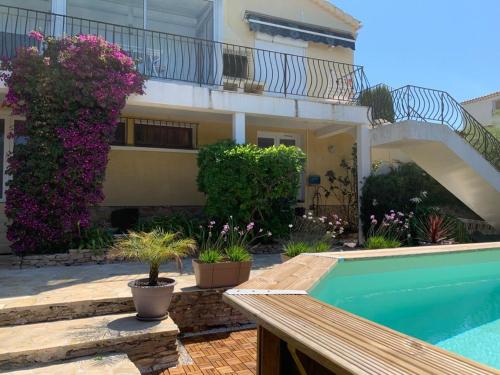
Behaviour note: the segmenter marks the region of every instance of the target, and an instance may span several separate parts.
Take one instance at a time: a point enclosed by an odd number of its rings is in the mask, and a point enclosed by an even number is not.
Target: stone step
[[[18,370],[10,371],[3,373],[9,375],[140,375],[140,371],[130,360],[126,354],[108,354],[108,355],[89,357],[85,357],[53,364],[27,368]]]
[[[139,272],[148,268],[138,264],[114,264],[109,265],[69,267],[57,267],[38,269],[8,270],[0,272],[0,284],[2,288],[0,295],[0,326],[9,326],[70,319],[77,319],[101,315],[129,313],[135,311],[128,281],[148,276]],[[223,326],[236,326],[250,322],[240,312],[221,301],[225,288],[211,289],[196,289],[194,275],[185,274],[174,278],[177,282],[170,309],[170,315],[181,331],[186,332],[200,331]],[[161,273],[165,277],[172,277],[172,273]]]
[[[162,369],[176,365],[178,359],[177,342],[178,328],[171,318],[154,322],[143,322],[136,319],[134,314],[120,314],[68,320],[4,327],[0,327],[0,370],[8,370],[35,365],[45,364],[87,356],[99,355],[114,352],[126,353],[142,373]]]

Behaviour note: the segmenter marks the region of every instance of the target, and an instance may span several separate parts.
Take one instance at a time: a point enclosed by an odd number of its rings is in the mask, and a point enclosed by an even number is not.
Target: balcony
[[[14,7],[0,6],[0,54],[11,58],[19,47],[35,45],[36,41],[29,38],[27,34],[32,30],[37,30],[49,36],[88,34],[98,35],[113,43],[117,43],[138,62],[138,70],[148,78],[184,82],[196,85],[239,92],[296,98],[313,98],[337,103],[350,104],[356,103],[360,92],[369,86],[362,67],[354,65],[229,44],[190,36],[185,36],[104,22]]]

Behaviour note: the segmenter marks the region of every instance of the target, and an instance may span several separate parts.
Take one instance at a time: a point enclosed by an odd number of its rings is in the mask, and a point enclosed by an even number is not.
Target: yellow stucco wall
[[[104,185],[105,200],[102,205],[113,206],[140,206],[173,205],[177,206],[190,205],[202,205],[204,201],[203,195],[197,191],[196,182],[197,168],[196,159],[198,154],[172,151],[154,151],[141,148],[132,148],[128,150],[111,150]],[[218,124],[206,123],[198,128],[197,136],[199,145],[214,143],[219,140],[231,138],[231,124]],[[129,141],[133,134],[129,134]]]
[[[102,205],[111,206],[146,206],[169,205],[180,206],[203,205],[204,201],[203,195],[197,191],[196,182],[197,170],[196,159],[198,154],[192,153],[157,151],[148,151],[136,148],[128,150],[111,150],[104,188],[106,198]],[[275,132],[300,135],[300,146],[308,156],[305,175],[316,174],[322,176],[322,184],[327,185],[324,175],[327,170],[332,169],[338,171],[338,166],[342,157],[350,157],[351,147],[354,141],[353,137],[348,134],[343,134],[323,139],[316,138],[312,130],[300,130],[285,128],[255,126],[247,124],[246,137],[248,143],[256,143],[258,131]],[[212,143],[218,140],[231,138],[231,124],[200,124],[198,134],[199,145]],[[314,192],[312,188],[306,187],[306,206],[310,206]],[[320,202],[324,204],[336,204],[333,199]],[[334,145],[334,153],[329,152],[328,147]]]
[[[250,30],[248,24],[244,20],[245,11],[251,11],[268,15],[310,24],[322,26],[345,32],[355,33],[352,27],[321,7],[308,0],[230,0],[225,2],[224,23],[224,42],[251,47],[255,47],[255,33]],[[306,57],[311,57],[353,64],[353,51],[347,48],[337,47],[333,48],[324,44],[308,42]]]

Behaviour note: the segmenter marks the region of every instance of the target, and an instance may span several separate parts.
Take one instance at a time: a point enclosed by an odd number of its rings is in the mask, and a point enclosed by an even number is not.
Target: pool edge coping
[[[243,301],[243,297],[252,297],[267,296],[276,300],[283,296],[292,296],[307,304],[309,298],[322,304],[322,308],[333,311],[345,311],[324,303],[307,294],[321,280],[340,262],[344,260],[354,260],[426,255],[453,253],[458,252],[500,249],[500,242],[485,243],[416,247],[373,250],[361,250],[341,252],[330,252],[302,255],[295,257],[284,263],[275,266],[259,275],[257,280],[253,279],[233,289],[232,293],[224,293],[223,298],[229,304],[239,309],[265,327],[279,336],[280,334],[290,337],[290,326],[286,332],[273,326],[273,322],[266,316],[266,312],[258,309]],[[410,342],[426,351],[452,362],[459,368],[465,366],[476,371],[472,373],[483,374],[500,374],[497,370],[481,363],[477,362],[402,333],[383,326],[353,314],[347,313],[370,323],[374,329],[384,328],[392,332],[395,337]],[[321,269],[317,272],[312,272],[315,276],[304,283],[299,276],[302,272],[297,270],[302,266],[306,266],[305,275],[311,272],[320,259]],[[349,372],[353,371],[353,367],[339,363],[339,359],[335,360],[325,357],[325,353],[316,353],[312,350],[311,354],[316,354],[323,359],[332,362],[332,368],[340,367]],[[409,357],[405,359],[408,365],[424,365],[418,359]],[[294,341],[300,341],[302,333],[296,332]],[[255,290],[251,293],[245,292],[237,293],[238,290]],[[278,276],[285,276],[285,281],[277,280]],[[306,291],[306,293],[293,293],[293,291]],[[457,370],[449,368],[450,374]],[[363,358],[360,358],[360,367],[363,363]],[[268,277],[268,283],[266,286],[266,277]],[[290,274],[285,271],[289,268]]]

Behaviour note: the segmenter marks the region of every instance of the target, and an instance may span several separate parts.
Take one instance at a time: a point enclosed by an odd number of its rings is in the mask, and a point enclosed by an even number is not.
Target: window
[[[223,55],[223,75],[225,76],[246,79],[248,76],[248,58],[247,56],[225,52]]]
[[[196,148],[196,134],[197,124],[189,123],[152,120],[134,120],[134,145],[140,147],[168,148],[187,149],[192,149]]]
[[[79,0],[67,0],[67,15],[75,17],[88,19],[97,21],[142,28],[144,24],[144,5],[143,0],[101,0],[97,1]],[[91,30],[95,32],[98,30]]]
[[[37,11],[50,12],[51,10],[51,0],[23,0],[22,3],[18,0],[2,0],[2,6],[22,7],[28,9]]]
[[[115,131],[111,139],[110,144],[113,145],[126,145],[126,140],[127,120],[125,119],[120,119],[120,121],[117,125],[115,129]]]
[[[300,137],[296,134],[277,133],[271,132],[258,132],[257,141],[257,145],[264,148],[267,147],[283,145],[290,146],[299,146],[299,141]]]

